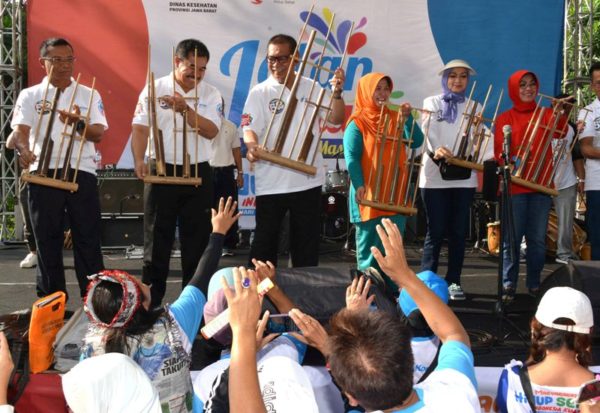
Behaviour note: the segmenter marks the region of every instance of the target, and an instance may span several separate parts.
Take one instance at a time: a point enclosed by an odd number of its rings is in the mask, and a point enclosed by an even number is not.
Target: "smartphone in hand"
[[[594,379],[583,384],[580,389],[578,394],[577,403],[585,402],[595,398],[600,397],[600,380]]]
[[[266,334],[273,333],[296,332],[301,331],[294,322],[292,318],[286,313],[282,314],[271,314],[269,317],[269,321],[266,328]]]

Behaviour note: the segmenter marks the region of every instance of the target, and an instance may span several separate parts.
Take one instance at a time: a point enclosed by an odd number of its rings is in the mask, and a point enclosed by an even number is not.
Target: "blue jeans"
[[[427,218],[427,233],[424,245],[421,267],[421,271],[429,270],[437,274],[440,250],[445,236],[448,240],[448,265],[445,279],[449,285],[453,283],[460,284],[460,279],[465,253],[465,241],[468,229],[470,208],[476,188],[450,188],[446,189],[430,188],[421,188],[421,196],[425,205]]]
[[[519,255],[521,240],[525,235],[527,246],[526,262],[527,266],[527,275],[526,284],[529,289],[539,288],[541,272],[544,266],[546,247],[545,237],[547,230],[549,212],[553,201],[550,196],[539,193],[527,193],[511,196],[514,232],[515,236],[512,247],[515,261],[511,260],[509,248],[508,228],[505,221],[502,222],[503,252],[503,286],[517,288],[519,265]]]
[[[591,260],[600,260],[600,191],[596,190],[594,191],[586,191],[586,225],[587,235],[591,245]]]

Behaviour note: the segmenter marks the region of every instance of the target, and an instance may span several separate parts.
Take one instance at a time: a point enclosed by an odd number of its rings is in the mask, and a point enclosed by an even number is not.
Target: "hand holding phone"
[[[595,379],[582,384],[582,385],[579,391],[577,402],[578,404],[600,397],[600,380]]]

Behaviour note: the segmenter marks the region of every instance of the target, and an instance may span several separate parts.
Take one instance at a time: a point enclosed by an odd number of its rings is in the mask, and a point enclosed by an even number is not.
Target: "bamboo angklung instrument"
[[[79,190],[76,181],[83,148],[86,141],[85,136],[89,122],[95,87],[95,77],[92,83],[87,113],[83,116],[75,111],[75,102],[80,83],[81,74],[79,73],[69,102],[68,111],[70,118],[76,118],[77,120],[65,123],[60,136],[58,151],[53,173],[51,177],[47,176],[54,146],[51,136],[58,105],[58,101],[61,91],[57,88],[54,96],[39,158],[38,173],[34,174],[26,173],[22,174],[22,180],[28,182],[73,192]],[[75,140],[80,140],[78,155],[71,179],[69,179],[72,169],[71,164]],[[86,123],[80,139],[77,136],[77,123],[82,120]],[[45,98],[36,129],[39,134],[41,119],[45,111]],[[68,139],[64,157],[62,157],[65,139]],[[34,142],[34,149],[37,138],[37,133]],[[43,96],[48,96],[46,90]],[[62,173],[58,174],[60,168]]]
[[[553,188],[552,178],[555,174],[558,165],[555,161],[555,155],[552,151],[552,140],[556,138],[564,138],[567,133],[568,124],[567,119],[573,112],[574,104],[570,108],[566,114],[561,104],[551,104],[552,108],[542,106],[544,98],[553,103],[559,103],[553,97],[539,94],[536,107],[527,127],[523,142],[517,153],[511,177],[512,182],[538,192],[557,197],[558,191]],[[545,125],[543,121],[548,110],[552,110],[549,125]],[[545,161],[550,158],[550,162]]]
[[[484,155],[491,140],[493,146],[493,130],[495,126],[497,116],[503,96],[503,91],[501,89],[492,118],[485,118],[483,115],[487,107],[492,91],[492,85],[489,86],[483,104],[480,109],[477,102],[472,98],[476,87],[476,82],[474,82],[467,102],[466,109],[462,116],[461,123],[453,151],[454,156],[444,160],[449,164],[483,172]]]
[[[383,109],[387,102],[382,105],[377,138],[372,149],[374,154],[373,158],[377,163],[370,168],[368,179],[365,185],[365,197],[358,203],[377,209],[410,216],[418,213],[415,206],[416,192],[415,187],[411,186],[411,181],[421,164],[416,162],[417,151],[410,148],[413,142],[413,137],[415,122],[414,118],[407,137],[405,139],[406,119],[399,110],[396,119],[396,125],[390,132],[390,120],[387,114],[383,115]],[[385,163],[385,154],[388,150],[390,155],[389,162]]]
[[[152,174],[152,168],[150,168],[151,173],[144,177],[144,183],[201,186],[202,180],[198,175],[198,136],[197,118],[193,129],[195,136],[195,176],[192,176],[191,169],[191,159],[188,149],[188,134],[189,130],[187,122],[187,110],[180,114],[183,122],[181,128],[177,127],[177,114],[174,105],[172,109],[173,115],[173,159],[172,170],[170,174],[167,170],[167,166],[165,158],[164,143],[162,130],[158,127],[157,112],[156,104],[160,98],[156,96],[155,81],[154,73],[150,71],[150,60],[148,63],[149,70],[148,97],[148,107],[149,125],[151,132],[149,139],[152,138],[153,144],[149,146],[154,149],[154,154],[156,174]],[[198,83],[196,71],[194,71],[194,97],[184,99],[194,100],[194,107],[197,107],[198,98],[197,91],[197,87]],[[181,150],[182,158],[182,172],[180,176],[177,173],[177,167],[176,162],[179,149]],[[174,49],[172,54],[173,68],[173,96],[176,92],[175,63],[175,51]],[[182,137],[180,144],[177,137],[180,132]],[[197,50],[194,53],[194,60],[196,60],[197,54]],[[151,158],[151,150],[149,153]]]
[[[320,128],[320,132],[316,144],[313,129],[321,111],[326,111],[326,119],[331,111],[332,95],[327,105],[322,105],[326,94],[324,89],[320,90],[315,100],[313,100],[313,91],[322,70],[333,74],[334,70],[323,67],[322,63],[327,46],[329,35],[325,38],[318,63],[309,63],[310,52],[316,37],[316,31],[312,30],[310,34],[301,59],[286,103],[282,103],[283,97],[289,77],[294,74],[294,63],[290,64],[276,108],[273,108],[273,113],[265,134],[255,152],[257,158],[314,176],[317,172],[317,168],[313,165],[324,128]],[[302,110],[298,128],[293,132],[293,139],[290,132],[291,124],[294,118],[299,112],[297,93],[306,65],[315,66],[315,74],[311,79],[313,83]],[[272,147],[268,146],[276,116],[283,104],[283,109],[279,129],[274,133],[275,141]],[[314,6],[314,3],[306,17],[300,34],[296,49],[293,54],[294,58],[297,54]],[[305,122],[309,106],[314,108],[307,123]],[[348,41],[345,46],[342,67],[344,64],[348,46]],[[328,35],[331,30],[334,18],[332,17],[328,30]],[[292,138],[291,144],[286,145],[288,139]],[[298,154],[294,155],[299,142]],[[311,147],[314,151],[311,158]],[[282,153],[286,148],[286,154]]]

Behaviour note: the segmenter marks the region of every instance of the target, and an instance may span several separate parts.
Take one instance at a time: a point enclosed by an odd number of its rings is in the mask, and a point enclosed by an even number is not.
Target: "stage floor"
[[[514,302],[506,309],[504,318],[499,317],[495,311],[496,304],[498,259],[468,245],[462,277],[462,285],[467,295],[467,300],[451,302],[452,307],[467,329],[471,334],[477,366],[500,366],[514,358],[524,358],[528,344],[528,325],[536,306],[536,300],[526,294],[523,262],[521,266],[518,293]],[[7,313],[28,308],[36,300],[35,287],[36,269],[19,269],[19,262],[28,252],[22,244],[0,246],[0,314]],[[355,258],[344,250],[342,242],[321,242],[320,265],[346,273],[355,267]],[[104,250],[104,261],[106,268],[125,270],[135,275],[141,275],[142,262],[141,258],[130,258],[124,249]],[[71,299],[68,303],[67,310],[75,310],[79,304],[74,298],[78,293],[77,283],[74,271],[72,251],[65,251],[65,265],[68,289]],[[172,302],[177,296],[181,288],[180,258],[171,258],[171,270],[165,301]],[[222,257],[219,267],[243,265],[247,262],[248,249],[237,249],[233,257]],[[419,271],[422,244],[407,244],[407,255],[410,265],[415,271]],[[548,260],[543,271],[542,280],[561,265]],[[439,274],[445,274],[447,255],[444,248],[440,261]],[[281,267],[288,262],[287,256],[280,256],[279,261]],[[600,355],[599,346],[595,346],[595,355]],[[496,341],[497,337],[502,337],[501,343]],[[595,357],[596,364],[600,358]]]

